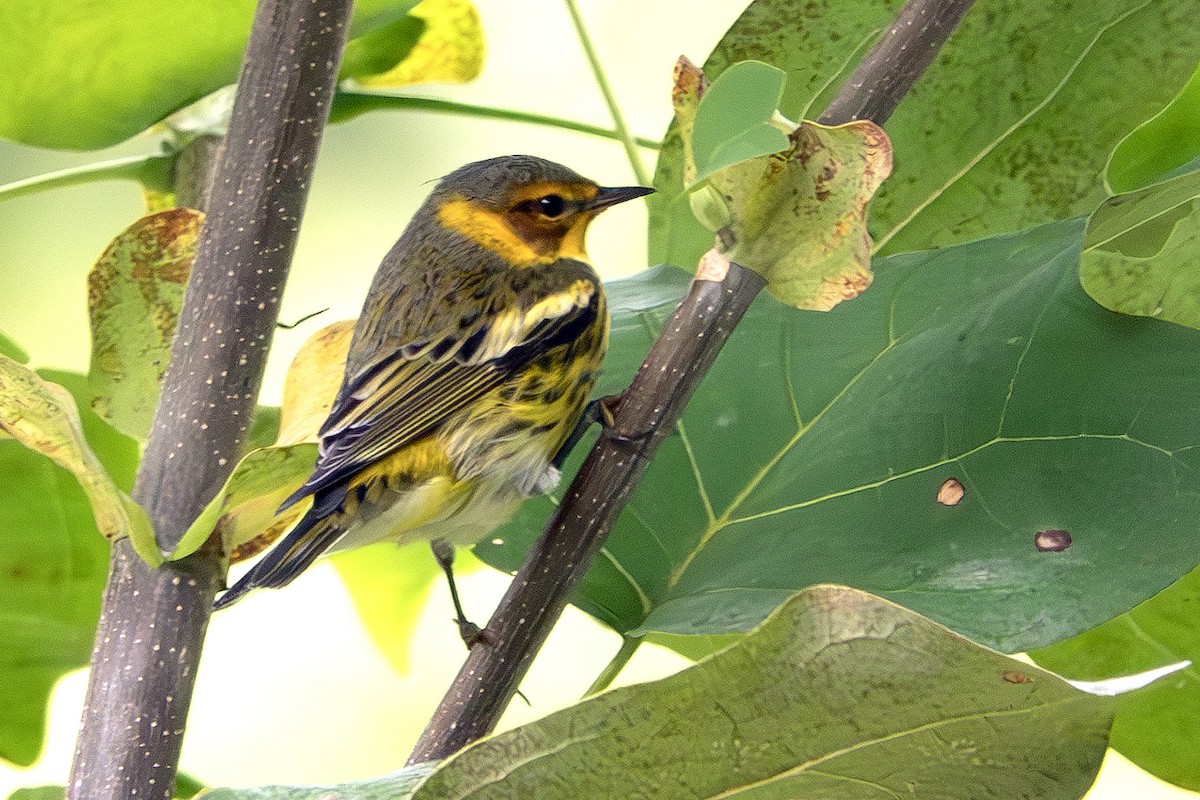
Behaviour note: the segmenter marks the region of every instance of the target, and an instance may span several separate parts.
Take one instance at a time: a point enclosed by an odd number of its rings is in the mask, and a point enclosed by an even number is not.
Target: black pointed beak
[[[630,187],[601,187],[596,196],[585,205],[588,210],[600,211],[614,205],[644,196],[654,192],[653,188],[637,186]]]

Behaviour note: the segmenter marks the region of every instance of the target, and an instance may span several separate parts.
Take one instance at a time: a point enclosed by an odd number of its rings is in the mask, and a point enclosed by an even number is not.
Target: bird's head
[[[528,266],[549,263],[565,257],[586,262],[584,239],[588,224],[603,210],[613,205],[651,193],[653,189],[638,186],[610,188],[602,187],[561,165],[534,156],[512,155],[467,164],[447,175],[439,184],[430,201],[441,225],[500,255],[505,261],[515,266]]]

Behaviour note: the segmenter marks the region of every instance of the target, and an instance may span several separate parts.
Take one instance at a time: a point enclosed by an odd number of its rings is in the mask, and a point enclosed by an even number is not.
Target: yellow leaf
[[[425,30],[407,57],[388,72],[360,78],[358,82],[363,86],[376,87],[398,87],[431,82],[465,83],[475,79],[482,69],[485,46],[478,12],[469,0],[423,0],[409,13],[425,22]]]
[[[277,444],[287,445],[305,442],[315,443],[320,426],[328,415],[341,383],[356,320],[344,320],[332,323],[313,334],[301,347],[290,366],[286,377],[280,419],[280,431]]]
[[[404,546],[384,542],[335,554],[332,562],[343,580],[368,634],[394,669],[403,674],[409,673],[412,635],[420,618],[423,604],[421,600],[441,573],[425,542],[414,542]],[[460,564],[456,564],[456,575],[464,574]]]

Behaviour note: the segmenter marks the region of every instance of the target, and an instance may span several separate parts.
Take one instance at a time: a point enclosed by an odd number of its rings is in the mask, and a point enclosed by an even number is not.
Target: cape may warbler
[[[382,541],[432,540],[446,570],[452,546],[476,543],[509,517],[524,498],[552,489],[560,476],[553,462],[583,411],[606,348],[609,322],[602,286],[584,251],[585,232],[592,219],[607,207],[652,192],[644,187],[603,188],[560,165],[530,156],[507,156],[469,164],[443,178],[380,265],[353,335],[341,388],[320,431],[319,454],[311,478],[282,505],[280,511],[311,495],[312,507],[274,548],[216,603],[226,607],[254,587],[283,587],[323,553]]]

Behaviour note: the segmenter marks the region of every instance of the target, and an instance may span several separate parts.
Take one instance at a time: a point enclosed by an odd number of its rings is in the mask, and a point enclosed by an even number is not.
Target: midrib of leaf
[[[1100,29],[1085,47],[1055,87],[1037,104],[973,157],[958,171],[920,203],[903,219],[876,241],[875,246],[876,251],[882,250],[886,245],[893,238],[947,190],[961,179],[1008,138],[1025,125],[1051,102],[1062,90],[1104,34],[1129,17],[1151,5],[1149,0],[1119,15]]]
[[[895,481],[936,469],[969,457],[998,444],[1084,440],[1107,440],[1124,441],[1159,453],[1169,458],[1175,458],[1175,452],[1134,438],[1127,433],[1115,434],[1080,433],[1076,434],[1006,437],[996,437],[959,454],[874,481],[805,500],[798,503],[728,520],[727,526],[798,510],[822,502],[881,487]]]
[[[990,711],[978,711],[938,720],[859,742],[812,759],[780,773],[755,782],[746,784],[709,796],[705,800],[720,800],[737,797],[740,793],[773,784],[778,781],[797,776],[809,771],[816,766],[867,747],[879,745],[906,737],[940,729],[963,722],[1046,712],[1058,706],[1076,703],[1080,698],[1071,697],[1040,704],[1031,708],[1001,709]]]
[[[680,436],[693,476],[698,488],[698,492],[709,524],[711,525],[715,520],[713,507],[705,486],[701,472],[682,420],[678,420],[675,426]]]
[[[600,552],[629,584],[637,596],[642,609],[643,613],[647,615],[653,610],[653,604],[649,596],[633,576],[613,554],[606,547],[602,547]]]
[[[780,461],[800,442],[804,435],[823,418],[877,362],[893,349],[897,340],[893,339],[857,373],[829,401],[808,423],[799,424],[795,433],[746,484],[719,516],[708,524],[694,547],[668,578],[667,589],[675,586],[693,561],[715,535],[730,524],[737,509],[755,490]]]
[[[996,437],[1000,437],[1003,432],[1007,413],[1023,363],[1031,349],[1044,318],[1050,307],[1053,300],[1052,296],[1047,296],[1044,300],[1043,307],[1036,318],[1033,325],[1026,338],[1025,345],[1015,365],[999,415],[996,431]]]
[[[1081,252],[1090,252],[1101,247],[1173,211],[1183,205],[1197,199],[1200,195],[1196,195],[1185,199],[1171,206],[1139,220],[1123,228],[1105,239],[1085,245]]]

